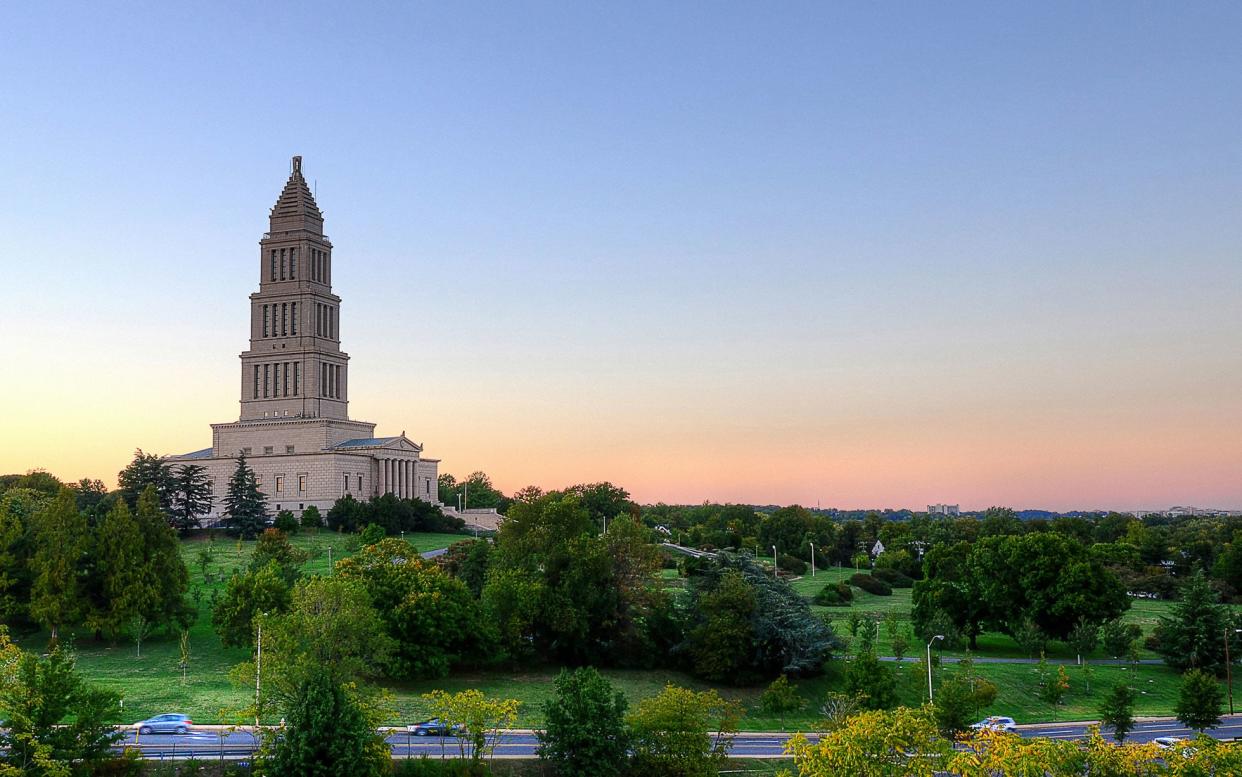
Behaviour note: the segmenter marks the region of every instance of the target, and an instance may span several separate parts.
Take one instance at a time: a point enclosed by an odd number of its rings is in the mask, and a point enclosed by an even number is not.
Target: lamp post
[[[927,657],[928,679],[929,702],[934,701],[932,681],[931,646],[935,641],[944,639],[944,635],[935,635],[927,644]]]
[[[776,546],[772,545],[774,564],[774,579],[778,577],[778,572],[777,551]]]
[[[327,550],[328,558],[328,573],[330,577],[333,571],[332,560],[332,547],[330,544]]]
[[[262,632],[261,619],[257,623],[257,630],[256,671],[256,695],[255,718],[255,724],[256,734],[260,723],[260,699],[261,677],[261,660],[262,638]]]
[[[815,551],[814,544],[810,542],[811,560],[811,567],[812,577],[816,576],[815,575]]]
[[[1232,689],[1232,682],[1231,663],[1229,651],[1230,632],[1226,626],[1225,633],[1225,652],[1227,676],[1228,699],[1229,703],[1230,715],[1234,715],[1234,707]],[[1242,633],[1242,629],[1234,629],[1232,633]]]

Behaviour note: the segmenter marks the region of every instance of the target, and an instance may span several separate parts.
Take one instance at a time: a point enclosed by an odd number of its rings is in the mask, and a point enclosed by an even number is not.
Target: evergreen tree
[[[47,506],[35,514],[33,524],[35,551],[31,564],[34,577],[31,594],[30,613],[32,618],[49,630],[53,641],[57,640],[60,626],[73,622],[82,615],[83,591],[82,581],[83,561],[88,549],[88,531],[86,521],[77,510],[75,494],[65,487]]]
[[[1122,743],[1134,725],[1134,705],[1137,698],[1137,694],[1134,688],[1123,682],[1115,687],[1105,698],[1099,710],[1101,725],[1112,727],[1114,737],[1118,743]]]
[[[263,773],[275,777],[368,777],[388,774],[391,770],[391,754],[382,736],[375,731],[379,720],[371,720],[365,707],[328,673],[308,673],[299,683],[286,711],[287,725],[276,732],[267,746]]]
[[[244,453],[237,457],[237,465],[230,479],[224,501],[226,518],[233,531],[237,532],[243,539],[254,539],[264,528],[267,517],[267,510],[265,497],[259,489],[253,470],[247,465]]]
[[[1192,669],[1183,675],[1175,711],[1177,719],[1189,728],[1201,731],[1219,725],[1224,694],[1220,684],[1213,676],[1197,669]]]
[[[108,632],[114,636],[123,630],[143,607],[149,594],[148,567],[145,561],[144,543],[139,526],[124,500],[118,500],[99,525],[96,533],[95,554],[100,580],[101,601],[97,610],[91,614],[89,621],[94,628]]]
[[[174,527],[182,532],[200,526],[199,516],[209,513],[213,507],[212,488],[204,466],[193,464],[187,464],[180,467],[172,477],[170,507]]]
[[[550,763],[557,774],[569,777],[588,774],[606,777],[619,774],[626,764],[629,739],[625,724],[626,697],[594,668],[584,667],[572,671],[563,669],[555,681],[555,697],[544,703],[545,727],[539,734],[539,757]]]
[[[255,638],[254,618],[261,613],[280,614],[289,611],[292,601],[292,582],[285,574],[279,562],[272,560],[264,566],[233,575],[228,582],[224,595],[215,603],[212,613],[212,625],[225,646],[250,646]]]
[[[301,520],[301,524],[303,528],[318,528],[323,526],[323,518],[318,508],[314,505],[310,505],[302,511]]]
[[[147,591],[145,606],[137,613],[153,626],[167,626],[178,623],[182,628],[188,626],[191,611],[184,598],[190,585],[188,570],[181,555],[177,536],[159,505],[155,486],[148,486],[139,499],[135,517],[143,542],[143,559],[147,569],[145,580]]]
[[[1198,669],[1218,675],[1224,671],[1225,633],[1230,624],[1228,613],[1218,602],[1218,598],[1202,571],[1198,571],[1182,588],[1182,598],[1169,617],[1161,617],[1156,629],[1158,644],[1157,650],[1163,655],[1166,663],[1180,671]]]
[[[133,461],[118,473],[119,492],[133,511],[136,507],[138,499],[147,486],[155,486],[161,508],[167,510],[171,507],[172,497],[175,489],[174,478],[171,468],[160,455],[146,453],[137,448]]]
[[[874,652],[868,651],[859,654],[848,665],[845,672],[845,691],[849,694],[860,698],[862,706],[867,709],[878,710],[890,708],[897,705],[896,680],[893,671],[880,662]]]

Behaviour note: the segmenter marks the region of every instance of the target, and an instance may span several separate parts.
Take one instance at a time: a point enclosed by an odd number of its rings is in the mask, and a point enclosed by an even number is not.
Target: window
[[[248,447],[244,447],[242,450],[243,455],[248,456],[252,455],[252,448]]]
[[[289,396],[289,363],[285,362],[282,374],[283,379],[282,382],[282,396]]]
[[[329,318],[329,338],[333,339],[337,339],[336,314],[336,308],[330,306],[328,310]]]
[[[260,368],[258,365],[254,365],[253,370],[253,398],[256,399],[259,397],[259,390]]]
[[[344,476],[344,488],[345,492],[349,492],[350,488],[349,489],[350,483],[350,477],[347,472]]]
[[[430,480],[426,480],[425,483],[425,493],[429,495],[430,493]]]
[[[263,305],[263,313],[262,336],[267,338],[269,335],[269,305]]]
[[[284,476],[278,474],[275,478],[276,489],[275,489],[278,493],[283,491],[284,480]]]
[[[360,493],[363,489],[363,477],[360,473],[357,477],[357,489]]]
[[[322,397],[327,397],[327,373],[326,371],[327,365],[319,363],[320,387],[319,395]]]
[[[293,301],[290,305],[290,335],[297,335],[297,303]]]
[[[269,397],[270,377],[270,365],[266,364],[263,367],[264,378],[263,379],[263,397],[265,398]]]
[[[281,303],[281,323],[280,332],[281,336],[286,336],[288,333],[288,303]]]
[[[270,280],[274,282],[277,278],[277,251],[274,249],[271,250],[270,269]]]
[[[299,396],[300,392],[300,362],[293,362],[293,396]]]
[[[305,492],[307,483],[307,475],[298,475],[298,488],[299,492]]]
[[[296,448],[292,445],[286,445],[286,449],[285,450],[286,454],[293,454],[295,449]]]
[[[280,251],[280,280],[285,280],[286,276],[286,263],[287,259],[286,254],[286,249],[282,248]]]
[[[297,254],[298,250],[297,247],[290,249],[290,265],[289,278],[292,280],[296,279],[297,265]]]
[[[265,446],[264,449],[264,455],[269,455],[273,454],[273,446]]]

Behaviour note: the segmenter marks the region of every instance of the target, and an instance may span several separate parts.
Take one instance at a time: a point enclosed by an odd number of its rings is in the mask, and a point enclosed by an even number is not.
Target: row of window
[[[254,365],[252,393],[254,400],[259,398],[299,396],[301,392],[301,364],[297,362],[277,362],[260,365]]]
[[[340,365],[326,364],[320,364],[320,396],[328,398],[338,399],[342,398],[342,393],[341,378],[342,374]]]
[[[264,446],[263,451],[265,455],[272,455],[274,452],[274,446]],[[295,451],[295,446],[291,445],[285,445],[285,454],[293,454]],[[242,451],[244,455],[248,456],[252,455],[252,447],[244,447]]]
[[[262,305],[262,337],[297,336],[297,302],[276,303]]]
[[[331,339],[337,339],[337,310],[334,306],[320,303],[316,303],[315,324],[315,332],[317,336],[324,337]]]
[[[311,248],[311,280],[321,282],[330,285],[330,269],[329,256],[327,252],[316,248]]]
[[[292,248],[270,249],[270,281],[294,280],[297,278],[298,258],[298,248]]]

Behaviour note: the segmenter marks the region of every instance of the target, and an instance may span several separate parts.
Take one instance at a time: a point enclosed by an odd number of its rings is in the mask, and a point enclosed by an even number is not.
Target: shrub
[[[874,595],[885,596],[890,596],[892,593],[892,587],[887,583],[870,575],[862,573],[856,573],[850,577],[850,584]]]
[[[853,599],[853,593],[849,586],[843,582],[837,582],[839,583],[827,585],[816,594],[813,600],[815,604],[823,606],[849,606]]]
[[[377,524],[368,524],[360,533],[359,540],[364,545],[373,545],[385,539],[386,534],[383,528]]]
[[[323,519],[321,513],[315,505],[311,505],[302,511],[301,520],[301,526],[307,528],[318,528],[323,526]]]
[[[912,588],[914,583],[913,579],[897,569],[883,568],[876,568],[872,573],[873,577],[887,583],[893,588]]]
[[[808,563],[794,556],[787,554],[783,554],[778,557],[778,566],[780,570],[796,575],[801,575],[805,573],[808,567]]]
[[[290,510],[281,510],[276,516],[273,524],[275,528],[287,534],[296,533],[299,527],[298,521]]]

